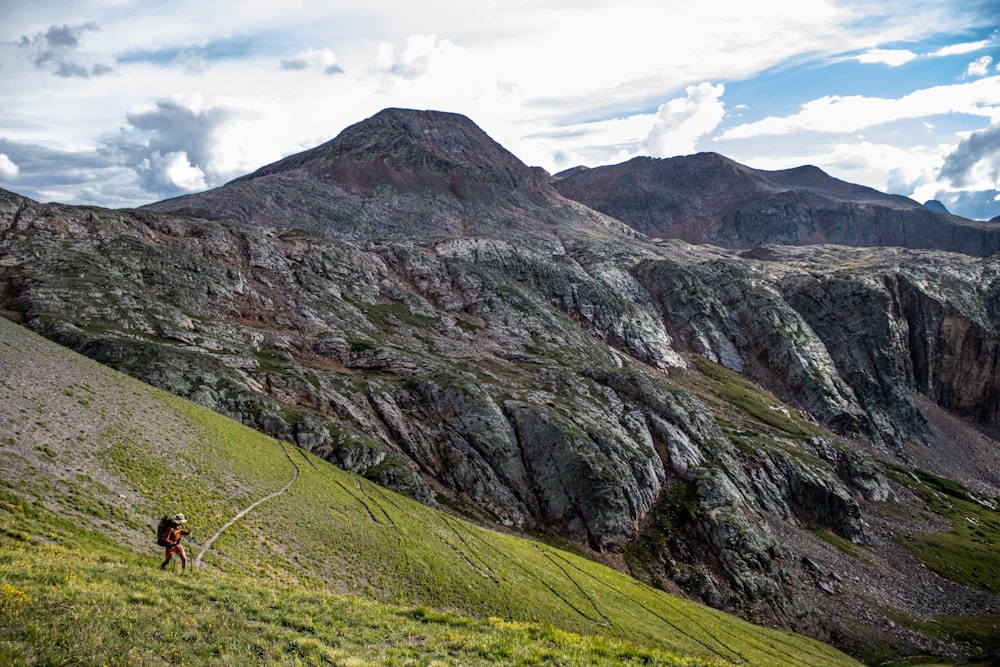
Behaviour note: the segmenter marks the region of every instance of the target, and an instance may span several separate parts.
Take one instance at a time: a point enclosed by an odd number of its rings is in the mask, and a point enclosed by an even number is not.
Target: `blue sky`
[[[642,154],[660,158],[713,150],[756,168],[779,169],[813,163],[834,176],[919,200],[939,199],[954,213],[981,220],[1000,214],[1000,2],[971,0],[805,0],[668,2],[647,0],[519,0],[455,3],[450,0],[340,2],[232,0],[46,0],[0,0],[0,186],[42,201],[129,207],[215,186],[285,156],[329,140],[347,126],[390,106],[463,112],[522,160],[554,172],[577,165],[614,164]]]

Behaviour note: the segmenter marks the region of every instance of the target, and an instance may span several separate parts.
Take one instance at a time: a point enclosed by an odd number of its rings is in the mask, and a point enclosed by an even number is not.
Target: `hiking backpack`
[[[156,536],[156,543],[160,546],[165,547],[170,545],[165,540],[167,530],[173,525],[172,518],[170,515],[165,515],[160,521],[157,527]]]

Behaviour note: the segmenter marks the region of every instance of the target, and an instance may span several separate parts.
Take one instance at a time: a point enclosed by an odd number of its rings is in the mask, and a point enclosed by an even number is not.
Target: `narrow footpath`
[[[208,552],[216,539],[226,530],[248,513],[261,504],[269,500],[279,496],[286,492],[297,480],[301,471],[288,452],[285,442],[278,441],[286,457],[292,466],[294,470],[292,479],[281,489],[258,500],[240,511],[214,534],[207,541],[202,547],[193,564],[194,568],[201,568],[203,556]]]

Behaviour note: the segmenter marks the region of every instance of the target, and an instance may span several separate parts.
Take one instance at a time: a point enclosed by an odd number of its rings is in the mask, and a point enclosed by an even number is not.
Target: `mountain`
[[[945,205],[941,201],[934,199],[936,200],[929,200],[924,203],[924,206],[928,209],[944,213],[949,213],[949,212]]]
[[[5,664],[165,664],[196,664],[291,665],[307,663],[387,664],[391,662],[487,665],[521,660],[575,665],[625,663],[704,666],[742,662],[795,666],[854,665],[848,657],[812,640],[759,627],[639,584],[623,574],[555,547],[486,530],[393,493],[197,406],[109,370],[0,318],[0,485],[0,620],[0,660]],[[188,573],[158,570],[164,551],[152,543],[157,518],[182,508],[189,518]]]
[[[314,230],[342,239],[436,239],[470,235],[500,237],[515,233],[547,234],[547,227],[574,224],[588,218],[625,230],[620,222],[607,219],[564,199],[548,185],[549,175],[539,168],[529,168],[462,115],[389,108],[349,128],[325,144],[284,159],[208,192],[188,195],[149,205],[150,210],[237,221],[264,227],[295,227]]]
[[[353,127],[331,142],[213,191],[133,211],[45,205],[0,190],[0,307],[7,316],[72,349],[288,442],[410,497],[502,530],[548,535],[645,582],[770,625],[802,631],[870,660],[883,655],[988,655],[992,644],[976,644],[973,629],[998,613],[1000,449],[997,445],[1000,318],[1000,258],[893,247],[769,246],[740,250],[653,239],[557,193],[545,178],[499,182],[499,173],[531,174],[460,116],[393,109]],[[848,197],[878,199],[870,190],[846,184],[822,187]],[[825,178],[807,169],[785,180],[819,189]],[[314,192],[329,214],[310,215],[301,192]],[[919,621],[947,617],[948,631]],[[353,186],[360,194],[353,205],[341,195]],[[341,167],[311,171],[319,159]],[[413,205],[439,201],[410,218]],[[225,209],[247,197],[255,206]],[[453,159],[424,159],[433,149]],[[252,216],[268,207],[271,222]],[[468,213],[459,226],[449,212]],[[455,187],[442,192],[443,173]]]
[[[886,246],[942,250],[984,256],[1000,251],[1000,228],[927,208],[912,200],[841,181],[812,166],[776,171],[755,170],[715,153],[704,153],[664,159],[637,157],[625,163],[573,172],[552,182],[561,194],[616,218],[651,237],[680,239],[697,244],[711,244],[730,249],[746,249],[767,244],[807,245],[829,243],[861,247]]]

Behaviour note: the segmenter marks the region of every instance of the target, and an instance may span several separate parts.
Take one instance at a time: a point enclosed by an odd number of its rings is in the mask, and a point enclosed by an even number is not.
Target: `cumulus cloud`
[[[986,55],[970,62],[965,72],[965,77],[980,77],[987,76],[992,62],[992,56]]]
[[[174,190],[185,192],[196,192],[206,189],[205,173],[198,167],[191,164],[185,151],[175,151],[162,155],[159,151],[155,151],[137,166],[137,171],[167,191]]]
[[[855,57],[856,60],[864,64],[874,64],[879,63],[894,67],[900,66],[914,60],[917,56],[912,51],[895,49],[894,50],[873,49]]]
[[[218,155],[220,133],[240,115],[234,110],[219,106],[207,106],[199,98],[186,99],[161,99],[150,105],[135,109],[126,116],[130,128],[123,128],[117,135],[103,139],[100,149],[102,154],[112,157],[135,171],[147,191],[158,196],[168,196],[201,190],[219,184],[233,175],[227,172]]]
[[[657,112],[654,125],[643,142],[643,150],[649,155],[656,157],[666,157],[694,152],[697,141],[715,129],[724,117],[725,111],[724,102],[720,99],[724,92],[724,84],[714,85],[708,82],[686,87],[686,97],[676,98],[661,105]]]
[[[973,133],[961,142],[945,159],[940,171],[940,176],[948,180],[956,187],[981,190],[1000,189],[1000,123],[995,123],[986,129]]]
[[[5,153],[0,153],[0,180],[9,181],[16,179],[18,177],[20,170],[17,164],[12,161]]]
[[[281,61],[281,69],[286,70],[317,70],[328,75],[344,73],[344,69],[338,64],[337,57],[333,51],[328,48],[321,49],[309,49],[296,54],[293,58]]]
[[[46,31],[38,33],[33,37],[22,36],[18,44],[19,51],[32,62],[37,68],[50,70],[54,75],[66,78],[78,77],[85,78],[104,75],[112,71],[110,66],[102,63],[90,65],[84,60],[79,59],[77,55],[84,33],[99,30],[95,22],[88,22],[74,25],[52,25]]]
[[[431,69],[433,61],[440,57],[458,54],[463,50],[448,39],[439,41],[434,34],[429,35],[411,35],[405,39],[405,47],[400,54],[394,45],[388,42],[383,42],[380,46],[375,61],[375,67],[376,71],[388,73],[407,79],[415,79],[428,73]]]

